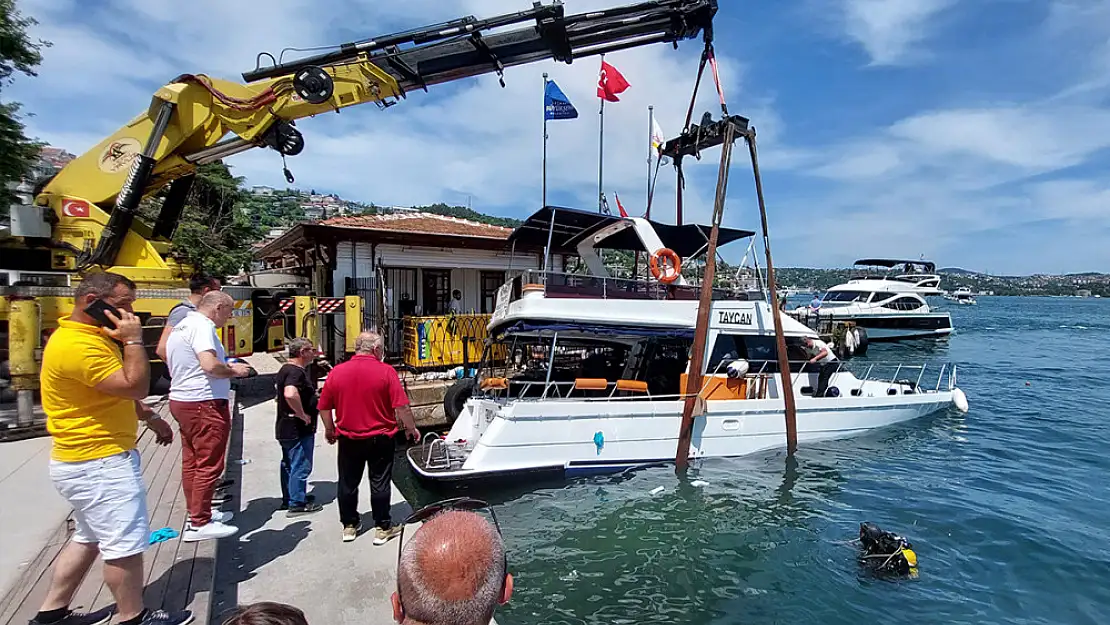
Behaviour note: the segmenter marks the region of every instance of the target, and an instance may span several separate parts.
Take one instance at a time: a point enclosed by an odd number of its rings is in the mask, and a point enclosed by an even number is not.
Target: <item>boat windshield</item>
[[[593,336],[571,332],[506,334],[491,342],[481,369],[482,378],[506,378],[509,397],[564,397],[578,379],[603,380],[610,391],[617,380],[634,380],[646,382],[651,395],[673,395],[679,393],[679,375],[685,370],[692,339],[683,337]]]
[[[864,291],[828,291],[822,300],[822,303],[848,304],[858,302],[866,302],[871,293]]]

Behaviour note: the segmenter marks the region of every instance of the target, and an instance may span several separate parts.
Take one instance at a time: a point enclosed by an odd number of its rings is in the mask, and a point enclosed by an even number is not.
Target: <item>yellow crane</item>
[[[13,206],[10,237],[0,240],[0,278],[10,279],[0,309],[0,334],[5,334],[11,376],[6,382],[19,398],[19,424],[30,423],[33,392],[38,388],[38,356],[46,335],[72,306],[71,289],[84,270],[106,270],[126,275],[140,286],[140,298],[134,307],[146,323],[162,321],[170,308],[188,294],[182,287],[191,271],[168,256],[170,241],[183,210],[198,167],[256,147],[272,148],[285,157],[299,154],[305,141],[294,120],[372,101],[385,108],[403,100],[409,92],[460,79],[503,70],[511,66],[551,59],[567,63],[576,59],[654,43],[673,43],[701,35],[710,42],[717,0],[650,0],[631,5],[567,16],[561,3],[534,3],[531,9],[484,19],[469,16],[426,27],[340,45],[325,53],[284,62],[265,52],[271,63],[242,74],[243,83],[197,74],[183,74],[156,91],[147,110],[69,164],[37,189],[31,204]],[[249,289],[232,290],[241,312],[222,333],[229,355],[247,355],[256,349],[280,347],[285,331],[251,307],[258,294]],[[165,189],[165,197],[152,225],[135,218],[140,200]],[[315,302],[305,296],[293,308],[295,334],[302,334],[310,326]],[[349,297],[344,308],[350,342],[361,322],[361,302]],[[32,277],[29,284],[11,284],[11,277]],[[36,283],[35,276],[52,276],[57,281]],[[255,324],[267,326],[256,336]]]

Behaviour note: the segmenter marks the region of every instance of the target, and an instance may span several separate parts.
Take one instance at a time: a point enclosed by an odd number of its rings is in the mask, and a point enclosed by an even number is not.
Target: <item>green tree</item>
[[[41,61],[40,49],[51,44],[41,41],[32,41],[27,35],[27,28],[37,23],[34,19],[22,15],[15,6],[14,0],[0,0],[0,89],[13,81],[13,74],[18,72],[28,76],[36,76],[35,69]],[[20,104],[13,102],[0,102],[0,195],[0,213],[6,216],[10,199],[9,184],[19,182],[36,159],[41,145],[29,139],[24,133],[24,127],[19,116]]]
[[[261,232],[248,213],[250,196],[242,188],[242,178],[233,176],[225,164],[218,162],[200,166],[180,221],[173,237],[170,255],[179,261],[186,262],[196,268],[222,277],[233,275],[250,265],[252,254],[251,244],[261,239]]]
[[[517,227],[523,223],[521,220],[487,215],[463,206],[451,206],[441,203],[437,203],[431,205],[414,207],[418,210],[436,214],[464,219],[481,223],[513,228]]]

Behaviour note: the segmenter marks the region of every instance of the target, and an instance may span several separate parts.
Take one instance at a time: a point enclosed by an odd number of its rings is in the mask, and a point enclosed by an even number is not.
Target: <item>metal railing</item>
[[[956,387],[956,365],[947,363],[911,365],[899,362],[853,363],[842,361],[836,361],[837,366],[830,379],[830,386],[835,385],[836,373],[849,372],[859,381],[859,386],[842,389],[841,396],[858,396],[868,382],[886,383],[887,394],[897,394],[897,386],[907,387],[903,394],[918,394],[950,391]],[[637,401],[652,400],[659,401],[685,399],[691,395],[684,392],[676,394],[635,394],[622,396],[610,389],[616,383],[609,380],[605,391],[590,395],[591,388],[578,397],[572,394],[576,382],[572,380],[510,380],[507,389],[495,391],[496,395],[506,398],[534,400],[571,399],[582,401]],[[751,370],[743,377],[748,380],[748,398],[753,398],[754,382],[761,381],[778,380],[776,361],[757,361],[758,367]],[[791,385],[796,388],[803,375],[819,375],[821,365],[814,365],[804,361],[791,361]],[[707,375],[698,395],[706,390],[709,379]],[[528,393],[534,389],[542,391],[532,395]],[[932,372],[936,372],[936,380],[933,384]]]
[[[701,286],[691,285],[668,285],[652,280],[616,278],[532,270],[526,270],[512,281],[511,301],[519,299],[523,293],[523,285],[534,284],[544,285],[544,297],[552,298],[642,299],[647,300],[698,300]],[[713,300],[749,300],[758,296],[750,292],[713,288]]]
[[[423,316],[410,316],[402,318],[401,333],[401,356],[405,364],[420,369],[463,366],[468,367],[477,367],[482,358],[488,333],[487,328],[490,318],[489,314],[462,314],[458,315]],[[495,346],[489,357],[494,361],[504,360],[506,348]]]

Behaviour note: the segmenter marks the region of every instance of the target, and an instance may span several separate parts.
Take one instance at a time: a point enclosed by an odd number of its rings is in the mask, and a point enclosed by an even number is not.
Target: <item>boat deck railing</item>
[[[543,297],[550,298],[633,299],[652,300],[680,300],[697,301],[700,295],[700,286],[664,284],[654,280],[617,278],[534,270],[527,270],[512,280],[511,302],[519,299],[528,291],[540,292],[541,286]],[[763,299],[758,293],[733,289],[713,288],[713,300],[744,300]]]
[[[830,386],[837,386],[841,396],[859,396],[867,383],[887,384],[886,394],[920,394],[951,391],[957,384],[956,366],[950,363],[910,364],[899,362],[856,362],[838,361]],[[645,383],[633,380],[578,379],[572,380],[516,380],[499,378],[496,386],[482,390],[488,395],[499,398],[529,401],[569,400],[584,401],[610,401],[679,400],[691,397],[689,393],[651,394]],[[749,399],[767,398],[766,391],[771,382],[779,380],[777,363],[773,361],[751,362],[751,368],[745,376]],[[791,385],[797,389],[804,376],[819,375],[821,366],[803,361],[791,362]],[[836,382],[835,373],[848,372],[853,375],[853,381],[842,388]],[[701,391],[705,393],[711,378],[706,375]],[[803,394],[812,394],[811,387],[802,386]],[[722,373],[728,362],[723,362],[716,373]]]
[[[861,382],[858,388],[841,389],[843,395],[846,389],[851,394],[859,394],[866,382],[878,382],[888,384],[887,394],[895,394],[899,384],[908,387],[904,390],[906,394],[949,391],[956,387],[956,365],[948,363],[932,364],[908,364],[900,362],[837,361],[836,373],[843,371],[849,372]],[[793,374],[795,380],[803,374],[819,373],[821,365],[811,365],[807,361],[800,372]]]

